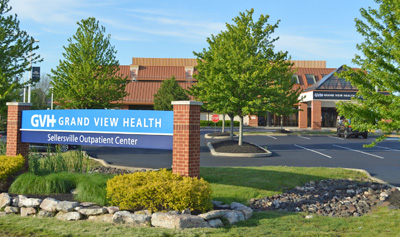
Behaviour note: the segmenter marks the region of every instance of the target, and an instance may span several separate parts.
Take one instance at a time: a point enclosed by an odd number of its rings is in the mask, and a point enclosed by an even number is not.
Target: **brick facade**
[[[321,101],[313,100],[311,103],[312,108],[311,109],[311,128],[314,129],[321,129]]]
[[[300,104],[299,102],[299,107],[300,111],[299,112],[298,123],[298,127],[301,128],[307,128],[308,126],[308,118],[307,113],[308,106],[307,108],[307,103],[301,102]]]
[[[249,126],[253,127],[257,127],[258,125],[258,116],[256,115],[250,115],[249,118]]]
[[[200,176],[200,108],[202,104],[201,102],[189,101],[173,101],[174,118],[173,133],[173,165],[172,163],[173,173],[178,173],[183,176],[198,177]]]
[[[29,153],[29,143],[21,143],[21,134],[20,130],[22,118],[22,110],[30,110],[32,104],[28,103],[12,102],[7,102],[8,110],[7,133],[6,156],[16,156],[20,154],[25,158],[26,162],[26,169],[28,166],[27,162]]]

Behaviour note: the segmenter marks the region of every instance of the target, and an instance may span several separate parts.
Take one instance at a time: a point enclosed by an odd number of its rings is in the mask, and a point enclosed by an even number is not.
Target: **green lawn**
[[[0,217],[0,236],[123,236],[263,236],[267,235],[286,236],[305,236],[336,235],[379,236],[395,236],[400,234],[400,227],[398,223],[400,216],[400,210],[390,210],[386,207],[380,207],[370,214],[360,217],[354,217],[344,218],[315,216],[311,219],[304,218],[307,213],[265,212],[256,212],[251,219],[232,226],[216,229],[200,229],[172,230],[160,228],[137,228],[108,224],[83,221],[71,222],[59,221],[51,218],[42,219],[30,217],[8,216]],[[247,203],[248,199],[281,193],[283,189],[301,185],[312,180],[318,180],[330,178],[349,178],[357,180],[363,180],[367,177],[362,173],[338,168],[307,168],[285,167],[253,167],[219,168],[201,167],[201,177],[210,182],[213,192],[213,199],[227,202],[236,201]]]

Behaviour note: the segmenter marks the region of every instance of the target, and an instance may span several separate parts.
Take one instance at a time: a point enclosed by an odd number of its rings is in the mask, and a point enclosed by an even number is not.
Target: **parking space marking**
[[[268,135],[266,136],[272,138],[276,140],[278,138]]]
[[[385,158],[377,155],[376,155],[365,152],[358,150],[353,149],[346,147],[341,146],[333,144],[332,145],[334,146],[345,149],[361,153],[375,157],[382,159],[383,159]]]
[[[318,154],[329,158],[333,158],[332,157],[323,153],[310,149],[304,147],[296,144],[294,144],[294,146],[307,150]]]
[[[389,137],[384,140],[396,140],[394,141],[400,140],[400,138],[398,137]]]
[[[298,137],[309,140],[312,140],[310,138],[301,136],[299,135]]]
[[[343,138],[332,136],[328,136],[328,137],[340,140],[345,140]]]
[[[398,150],[391,148],[380,146],[376,145],[376,147],[387,149],[389,151],[394,151],[399,152],[400,150]]]

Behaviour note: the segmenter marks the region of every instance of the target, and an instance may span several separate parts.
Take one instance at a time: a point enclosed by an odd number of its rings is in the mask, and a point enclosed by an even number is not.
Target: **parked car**
[[[361,136],[365,139],[369,138],[368,137],[368,133],[367,131],[363,131],[353,130],[351,124],[351,119],[345,119],[344,117],[340,117],[340,118],[337,123],[337,137],[341,137],[342,136],[345,138],[354,137],[359,138],[357,137]]]
[[[59,144],[44,144],[36,143],[38,144],[30,143],[30,149],[32,149],[38,151],[47,151],[47,149],[50,149],[51,151],[55,151],[58,149],[62,152],[66,152],[72,149],[76,149],[76,147],[75,145]]]

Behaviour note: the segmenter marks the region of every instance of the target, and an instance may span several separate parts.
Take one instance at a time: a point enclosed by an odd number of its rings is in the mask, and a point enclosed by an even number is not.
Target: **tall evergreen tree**
[[[226,24],[227,30],[221,32],[217,35],[207,39],[209,46],[201,52],[196,53],[198,65],[197,66],[198,74],[194,75],[198,82],[191,88],[190,93],[199,100],[204,101],[206,105],[207,109],[220,113],[225,113],[230,115],[232,120],[233,116],[239,116],[240,120],[239,145],[242,145],[243,131],[243,117],[250,114],[255,114],[273,109],[272,101],[285,95],[280,93],[279,87],[279,83],[287,77],[281,78],[286,73],[290,72],[292,64],[289,62],[288,52],[274,52],[274,43],[278,38],[271,37],[278,25],[279,21],[272,25],[268,23],[269,15],[261,15],[257,21],[253,20],[254,9],[242,13],[233,19],[234,24]]]
[[[5,118],[7,114],[6,102],[14,101],[19,97],[20,89],[22,86],[16,78],[16,77],[20,76],[25,72],[31,70],[30,61],[30,55],[32,55],[32,63],[36,63],[42,60],[35,52],[39,47],[34,45],[34,39],[25,31],[20,29],[19,24],[20,23],[16,15],[9,14],[12,8],[8,4],[9,0],[0,0],[0,120]]]
[[[398,93],[400,89],[400,0],[374,0],[379,6],[378,10],[370,7],[367,9],[362,8],[360,11],[364,21],[360,19],[355,19],[357,31],[365,38],[364,42],[357,45],[357,49],[361,52],[361,55],[356,55],[352,62],[361,67],[361,70],[353,70],[348,67],[339,76],[351,82],[352,85],[358,88],[357,97],[352,99],[358,103],[351,103],[341,102],[337,107],[340,115],[352,120],[352,127],[361,131],[374,130],[380,129],[383,133],[376,141],[382,141],[386,136],[394,131],[400,131],[400,97]],[[372,147],[377,142],[372,142]],[[389,92],[384,94],[381,92]]]
[[[52,74],[55,99],[59,105],[64,108],[77,109],[92,109],[113,108],[118,106],[120,101],[127,95],[125,89],[127,82],[127,78],[119,76],[119,62],[116,58],[116,51],[110,42],[111,35],[105,35],[105,27],[99,26],[99,22],[94,18],[88,18],[77,23],[79,27],[73,37],[68,39],[69,45],[64,47],[63,60],[60,60],[59,64],[55,70],[51,70]]]
[[[189,96],[188,96],[186,91],[179,85],[174,76],[171,77],[171,78],[163,81],[159,89],[155,95],[154,93],[154,108],[155,110],[159,110],[172,111],[173,107],[170,101],[189,100]]]

